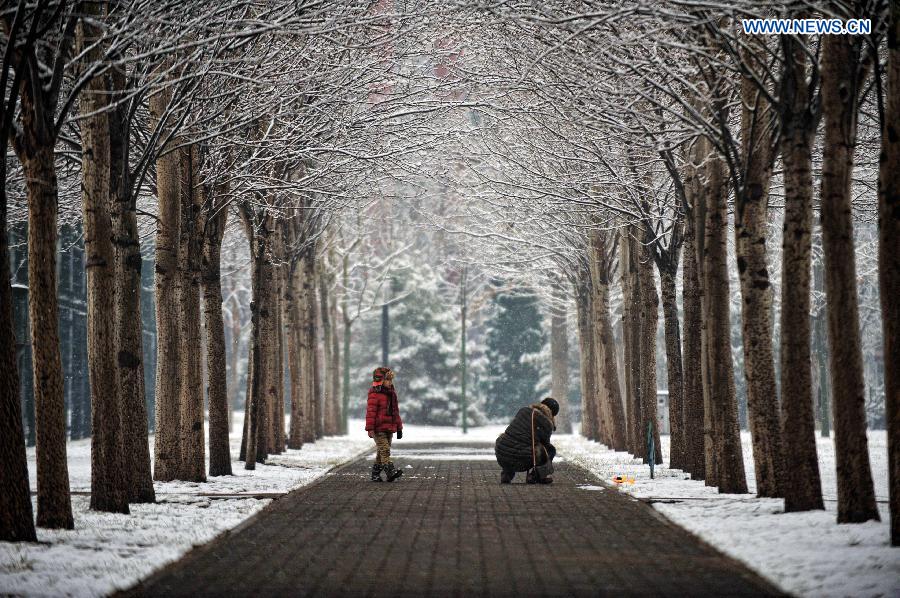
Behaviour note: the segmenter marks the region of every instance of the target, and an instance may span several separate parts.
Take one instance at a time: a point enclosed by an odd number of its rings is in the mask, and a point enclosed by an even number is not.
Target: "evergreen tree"
[[[401,293],[408,294],[392,308],[390,366],[397,374],[398,389],[402,394],[402,412],[407,421],[433,425],[458,425],[460,417],[459,348],[460,324],[455,311],[444,304],[440,295],[438,278],[431,268],[423,263],[420,267],[410,270],[408,277],[400,283]]]
[[[396,386],[399,396],[401,413],[406,423],[458,426],[461,420],[460,353],[460,320],[454,297],[447,297],[441,286],[439,277],[427,263],[417,263],[414,268],[400,264],[394,269],[402,274],[393,281],[395,297],[401,297],[390,305],[389,362],[381,365],[380,333],[381,329],[381,309],[375,309],[363,320],[355,337],[351,358],[355,381],[351,389],[351,413],[365,414],[365,393],[371,383],[371,373],[375,367],[386,365],[396,372]],[[483,420],[477,397],[470,396],[468,403],[468,420],[470,425],[479,425]],[[470,363],[469,385],[479,370]],[[470,338],[470,352],[479,353]]]
[[[495,310],[487,324],[487,341],[488,372],[484,379],[484,391],[487,416],[493,419],[502,419],[513,415],[518,408],[539,398],[539,386],[541,371],[533,356],[540,353],[547,340],[543,327],[537,297],[532,294],[504,294],[495,297]]]

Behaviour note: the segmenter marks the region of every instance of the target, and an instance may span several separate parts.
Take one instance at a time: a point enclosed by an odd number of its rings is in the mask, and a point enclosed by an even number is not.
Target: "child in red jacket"
[[[374,370],[372,385],[369,390],[368,396],[365,428],[369,436],[375,440],[377,452],[371,475],[371,482],[382,482],[381,471],[385,472],[388,482],[392,482],[402,475],[402,470],[395,469],[390,457],[390,449],[393,433],[396,432],[398,440],[402,438],[402,420],[400,416],[397,395],[393,386],[394,372],[386,367],[379,367]]]

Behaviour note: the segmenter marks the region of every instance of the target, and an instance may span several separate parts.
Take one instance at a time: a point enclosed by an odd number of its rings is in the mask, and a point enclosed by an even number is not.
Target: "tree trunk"
[[[315,442],[317,435],[317,423],[319,415],[317,407],[316,364],[316,330],[315,271],[313,262],[315,253],[315,247],[307,247],[300,262],[301,270],[299,274],[299,280],[301,291],[299,300],[300,316],[300,345],[302,353],[301,360],[301,379],[303,386],[303,442]]]
[[[773,111],[755,82],[745,75],[741,82],[742,111],[741,118],[742,183],[737,190],[735,199],[734,222],[735,243],[742,298],[742,333],[749,422],[751,432],[758,497],[774,497],[783,495],[780,488],[783,471],[780,427],[778,413],[778,401],[772,339],[772,290],[769,278],[766,252],[768,196],[774,149]],[[753,65],[753,58],[747,58],[746,62]],[[754,38],[750,43],[759,46]]]
[[[810,292],[811,232],[813,216],[812,191],[812,143],[815,130],[808,100],[808,85],[806,77],[806,54],[802,44],[785,35],[782,42],[788,59],[784,68],[782,84],[782,124],[781,149],[784,168],[785,210],[782,247],[783,255],[781,314],[781,420],[784,455],[790,455],[791,474],[780,476],[786,512],[824,509],[816,447],[812,386],[810,342]]]
[[[258,297],[259,313],[258,361],[254,363],[254,388],[259,392],[253,396],[257,437],[256,462],[264,463],[272,446],[271,429],[271,420],[274,415],[274,398],[275,390],[273,353],[272,348],[275,331],[275,310],[277,306],[273,296],[275,291],[274,270],[272,263],[272,251],[266,251],[264,260],[260,265],[259,276],[261,280]]]
[[[556,418],[557,428],[561,433],[570,433],[572,429],[571,416],[568,406],[568,351],[569,353],[566,310],[566,298],[565,291],[562,281],[557,280],[554,287],[554,303],[551,309],[551,394],[560,404],[559,414]]]
[[[830,372],[834,418],[838,497],[838,523],[850,523],[879,519],[870,467],[866,431],[863,366],[858,311],[852,218],[851,180],[856,133],[858,89],[861,40],[853,40],[847,35],[825,36],[823,43],[822,72],[822,106],[824,118],[824,149],[820,192],[829,336],[832,366]]]
[[[80,98],[82,150],[82,191],[87,299],[87,350],[92,413],[91,458],[91,489],[90,506],[92,510],[127,514],[129,510],[124,454],[121,406],[118,402],[116,360],[115,300],[116,296],[115,260],[110,214],[112,210],[111,185],[110,125],[106,108],[109,96],[109,87],[106,76],[98,76],[89,82]],[[98,31],[85,20],[79,24],[79,45],[83,48],[95,44]],[[99,48],[87,51],[92,60],[98,58]]]
[[[331,302],[325,265],[323,263],[318,273],[320,304],[320,314],[323,354],[323,421],[322,430],[324,435],[334,435],[335,431],[331,425],[334,419],[333,408],[333,401],[331,396],[332,384],[331,378],[333,355],[332,356],[331,334],[332,322],[330,318],[331,313],[330,302]]]
[[[276,363],[276,378],[275,419],[273,426],[275,437],[275,454],[282,454],[286,448],[285,433],[285,419],[284,410],[285,396],[284,381],[285,377],[284,362],[285,342],[284,344],[283,293],[284,279],[282,273],[283,267],[279,266],[279,293],[277,297],[278,305],[276,312],[277,321],[275,335],[277,342],[277,350],[275,355]]]
[[[747,493],[738,419],[730,335],[730,298],[727,257],[727,191],[721,158],[713,157],[708,160],[705,185],[706,211],[704,250],[704,286],[703,297],[707,338],[707,374],[704,411],[709,413],[713,440],[707,447],[707,485],[711,485],[709,472],[712,460],[716,469],[715,483],[721,493]],[[710,460],[710,451],[715,456]]]
[[[6,159],[0,161],[0,427],[4,432],[0,437],[0,477],[3,481],[4,491],[0,493],[0,542],[37,541],[30,493],[22,415],[18,366],[16,356],[16,342],[13,316],[9,245],[7,224]],[[0,139],[0,148],[6,156],[6,139]]]
[[[224,324],[222,312],[221,265],[221,244],[226,224],[227,210],[219,198],[228,191],[217,189],[216,206],[210,204],[205,208],[215,210],[206,220],[206,228],[204,236],[202,274],[203,301],[207,340],[207,360],[209,427],[209,476],[232,475],[229,440],[228,399]]]
[[[315,282],[318,278],[317,274],[319,269],[317,252],[313,251],[311,258],[313,265],[312,275],[313,285],[310,295],[313,301],[312,310],[312,317],[313,329],[311,334],[314,394],[315,405],[314,409],[315,417],[315,439],[324,437],[324,424],[325,416],[324,412],[325,402],[323,376],[324,370],[323,365],[322,344],[320,340],[320,332],[322,328],[321,317],[322,313],[319,307],[319,301]]]
[[[157,159],[156,178],[159,218],[157,222],[155,268],[155,297],[157,337],[157,356],[155,390],[155,415],[154,480],[169,481],[177,479],[181,458],[181,427],[179,371],[180,336],[179,319],[180,306],[179,295],[179,242],[181,214],[181,184],[179,151],[168,146],[161,149],[162,154]],[[149,104],[152,119],[158,122],[171,100],[171,91],[165,90],[150,97]]]
[[[342,422],[342,432],[345,434],[349,433],[348,425],[349,413],[350,379],[350,357],[353,321],[349,315],[349,309],[348,290],[342,293],[341,308],[343,327],[342,333],[343,341],[342,382],[342,408],[341,412]],[[349,289],[349,251],[343,255],[341,267],[342,288]]]
[[[629,450],[635,457],[643,458],[646,450],[645,434],[640,425],[644,421],[642,413],[641,388],[642,379],[640,375],[641,369],[641,290],[638,272],[639,251],[628,227],[621,237],[620,263],[622,270],[623,320],[623,331],[627,401],[629,406],[628,433]]]
[[[38,527],[72,529],[73,524],[66,453],[66,418],[64,400],[64,387],[59,342],[56,260],[57,248],[57,183],[52,145],[43,147],[35,147],[22,162],[26,182],[29,214],[28,223],[28,244],[29,316],[34,384],[38,494],[37,505],[37,523]],[[22,112],[32,112],[28,106],[30,99],[22,95]]]
[[[287,319],[287,330],[288,356],[291,397],[291,414],[288,438],[288,449],[301,449],[303,442],[303,388],[305,383],[303,379],[302,364],[303,352],[300,340],[300,323],[301,317],[297,291],[300,272],[299,264],[295,261],[289,268],[286,286],[285,299],[285,308]],[[290,243],[295,241],[292,237]]]
[[[594,360],[593,369],[594,380],[591,386],[593,392],[590,403],[592,409],[590,438],[608,446],[611,444],[610,437],[611,416],[609,412],[609,398],[604,378],[604,349],[600,335],[601,324],[598,320],[601,308],[600,304],[604,299],[602,295],[609,290],[602,286],[607,263],[604,233],[594,229],[589,236],[588,257],[591,280],[589,288],[591,293],[588,325],[592,336],[592,353]]]
[[[332,362],[330,366],[331,372],[331,395],[333,406],[333,418],[332,428],[334,434],[346,434],[346,430],[344,430],[342,425],[343,419],[343,410],[341,404],[341,369],[342,357],[340,349],[340,343],[338,331],[338,320],[337,297],[335,294],[331,304],[331,320],[332,324],[331,337],[330,341],[332,345]]]
[[[640,381],[641,418],[638,429],[641,444],[644,448],[643,458],[649,462],[649,456],[646,452],[648,423],[651,427],[654,443],[654,463],[663,463],[657,416],[657,398],[656,355],[658,323],[659,301],[654,279],[654,268],[653,259],[648,246],[640,241],[634,241],[637,247],[638,271],[638,283],[640,287],[640,332],[638,337],[640,350],[640,367],[639,371]]]
[[[594,307],[599,328],[599,346],[598,350],[601,356],[599,365],[602,369],[602,378],[608,403],[607,405],[609,422],[609,446],[615,450],[622,451],[627,450],[627,421],[624,410],[619,379],[618,364],[615,341],[609,305],[609,278],[607,278],[596,298]]]
[[[581,434],[589,439],[594,425],[595,412],[592,403],[592,398],[595,394],[594,385],[596,381],[595,369],[596,363],[593,335],[590,328],[591,306],[589,281],[583,280],[576,286],[577,318],[580,349],[581,393]],[[589,275],[584,271],[583,276]]]
[[[690,180],[686,176],[685,189],[692,194],[691,211],[686,218],[682,280],[682,304],[684,316],[683,359],[683,405],[684,469],[691,474],[692,479],[701,480],[705,478],[703,373],[702,354],[702,318],[701,293],[699,274],[695,214],[699,208],[698,199],[702,202],[702,195],[695,193],[693,181],[693,167],[689,166]]]
[[[889,479],[892,546],[900,546],[900,304],[897,300],[900,295],[900,4],[891,2],[888,38],[887,82],[879,183],[879,271],[880,293],[883,327],[886,417],[888,432]]]
[[[706,139],[702,138],[697,141],[693,152],[691,169],[694,173],[694,237],[699,295],[700,349],[700,383],[702,388],[703,444],[703,478],[707,486],[716,486],[718,482],[718,449],[715,422],[715,415],[713,411],[710,357],[711,326],[710,319],[710,297],[708,293],[707,270],[707,262],[708,196],[711,192],[706,183],[707,167],[701,166],[705,160],[711,159],[711,147]],[[716,166],[721,169],[721,163]]]
[[[264,442],[260,445],[260,435],[264,441],[265,420],[265,405],[266,373],[262,345],[269,329],[268,322],[271,317],[269,301],[269,287],[271,283],[271,272],[267,266],[271,264],[270,239],[270,218],[262,217],[257,227],[250,207],[244,206],[241,211],[253,258],[252,277],[251,328],[250,373],[248,377],[247,402],[242,452],[244,456],[245,469],[254,470],[257,461],[264,462],[266,446]]]
[[[205,462],[205,444],[203,406],[202,342],[200,304],[200,278],[202,254],[202,224],[199,220],[202,205],[201,190],[197,177],[199,170],[199,149],[195,143],[180,150],[180,173],[181,223],[179,240],[180,300],[178,319],[180,331],[180,386],[181,460],[178,479],[197,482],[206,481]]]
[[[155,503],[148,433],[148,418],[145,392],[141,305],[143,259],[141,253],[136,214],[136,196],[131,190],[128,154],[128,103],[122,103],[109,112],[110,152],[111,156],[112,220],[116,280],[115,319],[117,367],[117,389],[123,424],[124,465],[129,503]],[[115,99],[119,99],[125,87],[125,72],[120,68],[114,68],[110,75]]]
[[[678,272],[660,271],[660,275],[666,349],[667,378],[669,394],[670,448],[670,468],[686,470],[686,444],[684,430],[684,410],[683,391],[684,381],[682,360],[680,324],[678,314],[676,277]]]
[[[251,400],[251,390],[253,386],[254,352],[253,353],[252,324],[252,308],[254,307],[251,300],[251,336],[248,340],[248,359],[245,394],[244,409],[244,416],[242,428],[242,433],[241,444],[239,452],[239,461],[246,461],[246,455],[248,442],[250,415],[252,406],[250,402]],[[252,285],[254,289],[256,285]]]
[[[610,295],[609,286],[612,281],[616,239],[608,232],[594,232],[592,238],[594,265],[592,308],[592,324],[595,329],[595,340],[594,351],[596,358],[597,395],[603,399],[602,408],[605,422],[604,441],[610,448],[621,451],[627,449],[627,421],[624,411],[619,379],[618,360],[610,310]]]
[[[282,311],[283,279],[282,275],[283,253],[280,238],[280,231],[276,231],[276,236],[278,253],[277,258],[278,263],[274,267],[274,277],[275,285],[272,296],[273,307],[272,311],[273,325],[270,347],[271,373],[270,399],[271,403],[271,419],[268,426],[270,433],[270,454],[281,454],[284,449],[283,439],[284,429],[283,404],[284,397],[283,388],[284,374],[283,365],[284,357],[281,337],[282,327]]]

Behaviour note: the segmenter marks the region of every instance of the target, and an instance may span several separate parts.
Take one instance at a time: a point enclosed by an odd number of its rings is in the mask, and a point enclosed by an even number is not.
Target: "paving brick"
[[[130,596],[516,596],[746,596],[781,595],[775,588],[735,561],[720,554],[694,536],[659,517],[650,507],[609,487],[602,491],[580,490],[577,485],[598,485],[598,480],[583,469],[564,462],[556,468],[554,485],[528,486],[520,474],[512,485],[499,485],[499,466],[488,460],[454,461],[423,456],[404,461],[403,452],[445,448],[449,446],[403,443],[394,447],[395,463],[413,465],[396,484],[367,482],[371,463],[361,459],[334,471],[319,483],[281,497],[241,529],[200,548],[124,594]],[[484,444],[483,453],[491,455],[492,447]]]

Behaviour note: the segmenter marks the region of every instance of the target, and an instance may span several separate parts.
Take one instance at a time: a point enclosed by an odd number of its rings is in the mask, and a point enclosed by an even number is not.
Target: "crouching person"
[[[399,411],[398,398],[393,386],[394,372],[385,366],[374,369],[372,385],[369,390],[368,396],[365,428],[370,438],[374,439],[377,451],[371,474],[371,482],[382,482],[381,473],[384,472],[388,482],[393,482],[402,475],[402,470],[396,469],[391,460],[390,449],[393,435],[396,431],[398,440],[402,438],[402,421]]]
[[[505,431],[498,438],[495,444],[495,454],[501,469],[501,484],[511,483],[516,473],[527,471],[526,483],[539,483],[548,484],[552,483],[552,461],[557,451],[550,442],[550,438],[555,428],[555,417],[559,411],[559,404],[555,399],[548,397],[540,403],[521,408]]]

